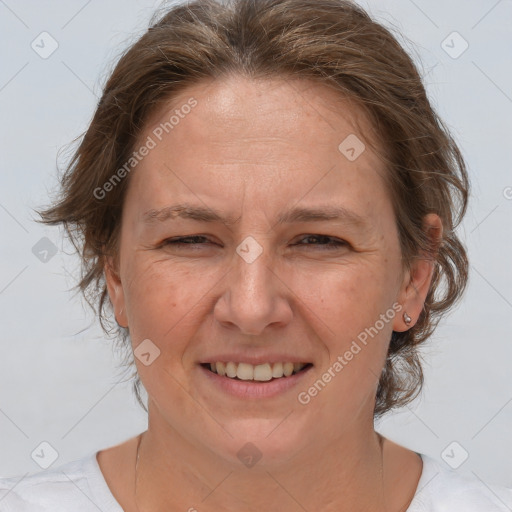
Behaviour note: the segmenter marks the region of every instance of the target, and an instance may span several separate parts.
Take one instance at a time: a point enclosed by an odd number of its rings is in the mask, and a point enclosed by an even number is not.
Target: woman
[[[133,349],[137,375],[148,394],[149,430],[134,438],[76,462],[23,479],[3,479],[0,488],[10,491],[0,503],[2,510],[203,511],[442,511],[506,511],[512,504],[512,491],[458,476],[427,456],[401,447],[375,432],[374,419],[413,400],[423,385],[417,347],[428,339],[442,315],[461,297],[467,277],[467,256],[454,230],[465,213],[469,186],[465,164],[456,145],[430,105],[415,66],[391,34],[357,6],[345,0],[238,0],[227,5],[200,0],[171,9],[121,58],[107,84],[89,128],[63,180],[61,200],[41,214],[47,224],[63,224],[82,255],[84,274],[79,287],[88,294],[96,290],[100,320],[113,313],[121,336]]]

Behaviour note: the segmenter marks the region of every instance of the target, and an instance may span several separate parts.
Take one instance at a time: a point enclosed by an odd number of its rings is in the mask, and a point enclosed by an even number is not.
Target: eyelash
[[[320,250],[335,250],[348,245],[348,243],[342,240],[326,235],[314,234],[306,235],[301,239],[303,240],[308,238],[325,239],[330,239],[332,242],[325,244],[294,244],[297,245],[302,245],[306,247],[310,245],[317,245],[323,249]],[[162,242],[162,246],[169,245],[180,247],[189,246],[199,245],[201,244],[183,242],[184,240],[199,239],[206,239],[206,237],[199,235],[193,235],[191,236],[183,237],[172,239],[167,239]]]

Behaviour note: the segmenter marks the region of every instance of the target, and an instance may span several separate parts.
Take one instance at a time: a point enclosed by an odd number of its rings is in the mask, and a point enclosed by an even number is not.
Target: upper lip
[[[203,364],[221,362],[226,362],[245,363],[255,365],[271,363],[269,364],[290,362],[295,363],[308,363],[312,362],[310,358],[306,358],[283,354],[252,355],[246,354],[225,353],[203,358],[199,363]]]

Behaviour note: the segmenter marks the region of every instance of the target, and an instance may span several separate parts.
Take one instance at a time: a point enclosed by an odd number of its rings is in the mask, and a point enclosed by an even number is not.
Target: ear
[[[108,256],[105,260],[104,271],[108,293],[113,306],[115,317],[118,324],[122,327],[128,327],[127,315],[126,314],[124,291],[122,283],[113,258]]]
[[[424,253],[414,259],[410,269],[405,273],[398,298],[398,302],[402,305],[402,309],[399,315],[396,315],[393,324],[393,330],[397,332],[402,332],[407,330],[413,326],[417,321],[423,308],[425,300],[430,288],[434,270],[435,257],[442,241],[443,229],[442,221],[438,215],[432,213],[425,216],[423,222],[423,228],[430,241],[431,252],[427,254]],[[404,319],[404,312],[411,318],[411,323],[407,325]]]

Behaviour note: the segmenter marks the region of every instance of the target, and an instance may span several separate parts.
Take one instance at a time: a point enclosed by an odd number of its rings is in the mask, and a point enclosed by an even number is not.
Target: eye
[[[321,250],[335,250],[348,245],[348,243],[344,241],[330,236],[324,235],[312,234],[314,235],[307,235],[302,238],[299,243],[295,244],[296,245],[303,246],[316,245],[321,247]],[[317,242],[312,244],[306,244],[302,242],[308,239]]]
[[[177,238],[173,238],[164,240],[161,245],[163,246],[167,245],[180,246],[188,246],[202,244],[205,240],[210,241],[206,237],[199,235],[194,235],[190,236]]]
[[[304,236],[299,242],[293,245],[306,247],[311,246],[319,246],[323,250],[333,250],[348,246],[348,243],[342,240],[326,235],[313,234]],[[207,237],[200,235],[192,235],[190,236],[166,239],[162,242],[161,247],[169,245],[179,248],[185,248],[193,246],[201,245],[205,243],[209,243],[210,241]],[[305,240],[313,241],[313,243],[304,243]]]

